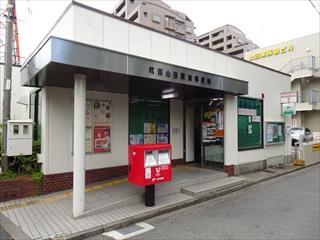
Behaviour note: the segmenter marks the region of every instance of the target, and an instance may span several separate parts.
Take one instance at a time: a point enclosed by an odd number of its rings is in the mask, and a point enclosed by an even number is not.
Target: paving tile
[[[129,204],[119,205],[114,209],[111,208],[105,211],[86,217],[75,220],[72,215],[72,197],[62,198],[67,191],[65,191],[54,194],[30,198],[8,203],[6,205],[15,204],[26,204],[32,201],[38,201],[38,204],[33,204],[20,208],[16,208],[4,213],[12,222],[20,226],[27,235],[36,238],[47,238],[51,236],[66,235],[80,231],[107,224],[129,217],[148,212],[156,211],[162,207],[171,204],[187,200],[192,197],[179,193],[171,195],[167,195],[167,193],[176,189],[190,181],[186,181],[186,179],[196,179],[197,175],[201,177],[196,182],[206,182],[211,179],[220,177],[226,175],[219,172],[216,176],[214,171],[203,169],[199,170],[192,168],[187,169],[185,173],[182,168],[177,171],[179,176],[174,179],[174,181],[167,185],[157,186],[157,205],[154,209],[145,207],[141,196],[143,192],[143,188],[136,187],[128,183],[122,183],[118,185],[112,186],[103,185],[103,188],[95,191],[86,193],[86,209],[91,209],[108,204],[118,204],[119,200],[135,201]],[[54,197],[54,201],[47,201],[48,199],[52,200]],[[0,206],[5,206],[1,202]]]

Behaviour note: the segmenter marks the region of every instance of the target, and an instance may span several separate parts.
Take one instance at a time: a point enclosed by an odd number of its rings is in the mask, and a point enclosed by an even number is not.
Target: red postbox
[[[147,186],[165,182],[171,181],[172,177],[172,173],[171,158],[172,148],[170,144],[153,144],[151,145],[129,145],[129,154],[128,161],[129,159],[128,170],[128,181],[136,185],[141,186]]]

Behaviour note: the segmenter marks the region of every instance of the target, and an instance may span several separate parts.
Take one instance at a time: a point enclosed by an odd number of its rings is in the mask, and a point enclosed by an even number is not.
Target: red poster
[[[110,126],[102,126],[100,127],[98,126],[94,128],[94,153],[98,153],[109,152],[111,151],[111,142],[110,133]]]

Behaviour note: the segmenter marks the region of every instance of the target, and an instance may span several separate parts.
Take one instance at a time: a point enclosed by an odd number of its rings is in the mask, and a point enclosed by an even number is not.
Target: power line
[[[312,0],[309,0],[309,1],[318,14],[319,15],[320,15],[320,11],[317,9]],[[320,6],[320,1],[319,4]]]

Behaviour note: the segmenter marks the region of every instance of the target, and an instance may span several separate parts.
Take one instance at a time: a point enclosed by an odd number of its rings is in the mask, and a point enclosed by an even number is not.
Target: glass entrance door
[[[224,137],[223,114],[223,100],[219,98],[220,99],[215,99],[211,100],[210,106],[204,106],[202,113],[202,152],[203,150],[202,159],[202,167],[219,168],[223,168],[224,164]]]

